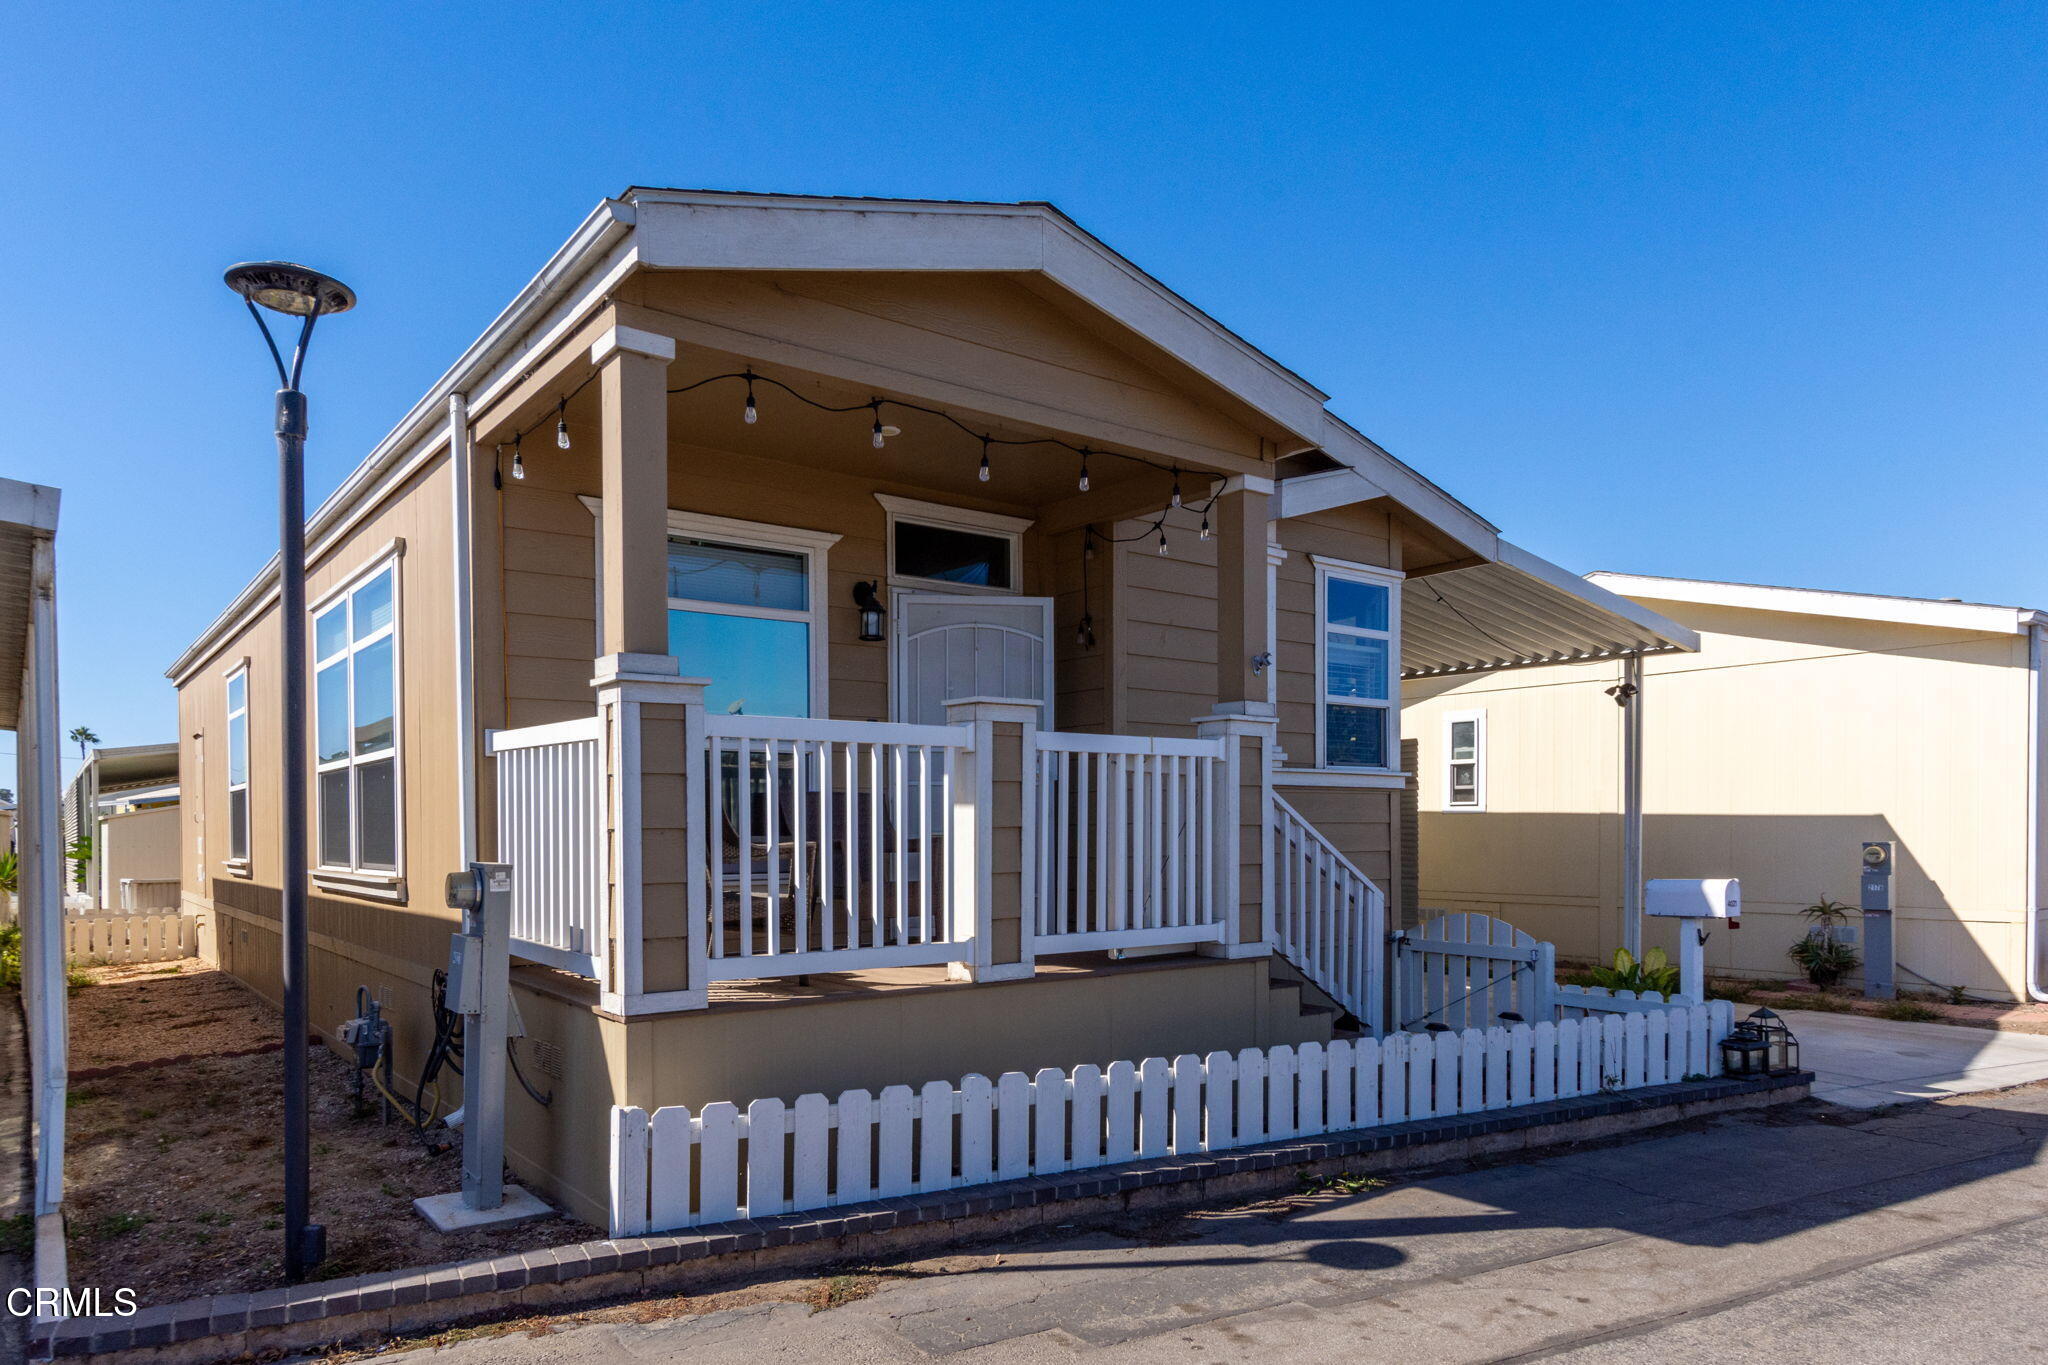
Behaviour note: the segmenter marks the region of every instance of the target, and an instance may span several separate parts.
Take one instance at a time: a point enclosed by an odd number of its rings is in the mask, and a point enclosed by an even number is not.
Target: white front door
[[[945,702],[973,696],[1037,701],[1041,729],[1051,726],[1053,600],[1049,598],[910,592],[892,593],[894,629],[892,694],[897,720],[917,724],[946,724]]]

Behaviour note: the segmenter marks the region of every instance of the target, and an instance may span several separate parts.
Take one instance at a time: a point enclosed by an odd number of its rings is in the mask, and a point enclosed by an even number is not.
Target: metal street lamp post
[[[295,1284],[324,1257],[325,1228],[309,1221],[309,1145],[307,1043],[307,861],[308,857],[304,512],[304,446],[307,430],[307,402],[298,385],[310,338],[319,316],[348,311],[357,302],[350,288],[321,273],[286,261],[238,264],[225,272],[225,283],[245,300],[262,333],[277,368],[276,425],[280,472],[280,614],[282,630],[282,732],[283,822],[281,932],[284,1057],[284,1256],[287,1279]],[[289,367],[258,307],[303,319]]]

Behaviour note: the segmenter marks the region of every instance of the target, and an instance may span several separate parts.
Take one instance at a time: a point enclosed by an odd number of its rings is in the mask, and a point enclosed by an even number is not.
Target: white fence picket
[[[63,916],[65,949],[68,960],[125,964],[173,961],[197,954],[197,919],[174,911],[166,913],[95,912]]]
[[[1571,1095],[1661,1085],[1717,1066],[1718,1043],[1734,1025],[1730,1006],[1630,998],[1656,1012],[1599,1010],[1554,1020],[1267,1048],[1091,1065],[943,1081],[843,1092],[834,1104],[821,1094],[753,1100],[743,1113],[731,1103],[612,1111],[612,1234],[622,1236],[1125,1162],[1452,1115],[1505,1110]]]

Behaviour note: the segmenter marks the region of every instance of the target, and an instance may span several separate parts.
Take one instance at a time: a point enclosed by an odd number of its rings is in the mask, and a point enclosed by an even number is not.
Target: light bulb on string
[[[525,476],[521,446],[522,437],[515,435],[513,455],[511,469],[512,477],[516,480],[523,480]]]
[[[875,407],[875,419],[872,427],[871,438],[872,446],[876,449],[882,449],[885,444],[885,435],[884,428],[879,415],[879,403]]]
[[[1175,469],[1171,497],[1170,506],[1175,509],[1181,508],[1183,504],[1182,490],[1181,489],[1179,471]]]
[[[1077,626],[1075,638],[1078,647],[1084,649],[1093,649],[1095,645],[1095,637],[1092,624],[1092,615],[1084,613]]]
[[[571,449],[571,440],[566,421],[566,398],[558,403],[558,421],[556,433],[557,446],[564,451]]]
[[[1078,491],[1086,493],[1090,488],[1090,480],[1088,462],[1089,451],[1084,447],[1080,453],[1080,468],[1078,482]]]
[[[1084,560],[1093,560],[1097,554],[1092,529],[1084,539]]]
[[[1202,518],[1200,528],[1200,539],[1205,541],[1210,539],[1212,533],[1211,528],[1211,524],[1207,512],[1205,511]]]
[[[754,388],[754,376],[749,372],[745,375],[747,390],[743,412],[743,419],[745,423],[751,425],[756,423],[758,419],[758,412]]]
[[[989,454],[991,437],[985,435],[982,439],[982,450],[978,472],[978,478],[980,482],[989,482],[991,478],[991,470]]]
[[[1159,535],[1157,553],[1163,557],[1170,553],[1168,541],[1162,522],[1157,525]]]

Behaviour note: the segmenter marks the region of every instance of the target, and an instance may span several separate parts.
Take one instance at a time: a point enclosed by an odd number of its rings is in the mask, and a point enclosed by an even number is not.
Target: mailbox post
[[[1893,914],[1895,903],[1896,842],[1892,841],[1865,841],[1862,847],[1862,869],[1860,879],[1860,901],[1863,923],[1865,996],[1874,999],[1893,999],[1896,994],[1894,960]]]
[[[1680,994],[1696,1002],[1704,1002],[1704,945],[1708,937],[1707,923],[1718,920],[1739,929],[1741,906],[1740,880],[1730,879],[1653,879],[1647,882],[1643,909],[1648,916],[1679,919],[1679,946]]]

